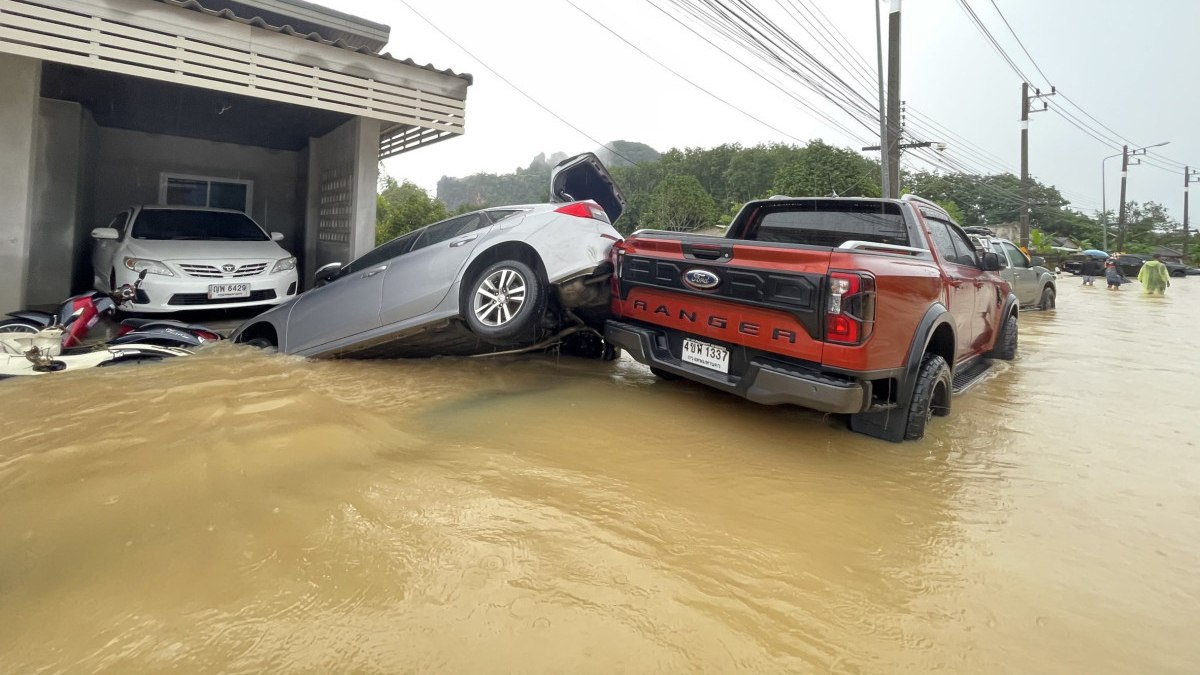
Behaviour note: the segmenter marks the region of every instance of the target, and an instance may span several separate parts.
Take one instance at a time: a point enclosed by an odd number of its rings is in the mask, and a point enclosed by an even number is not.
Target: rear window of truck
[[[815,201],[763,206],[744,229],[743,239],[767,242],[836,247],[847,241],[855,240],[905,246],[909,245],[908,229],[899,205],[885,202],[857,202]]]

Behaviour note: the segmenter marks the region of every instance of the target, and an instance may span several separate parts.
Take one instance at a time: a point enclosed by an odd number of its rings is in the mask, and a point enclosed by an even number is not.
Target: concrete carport
[[[105,226],[116,213],[134,204],[191,204],[243,209],[267,230],[285,234],[284,246],[299,258],[303,283],[321,263],[348,260],[373,246],[378,160],[461,134],[470,76],[381,55],[389,27],[298,0],[0,0],[0,160],[4,166],[0,197],[0,314],[23,306],[51,304],[92,286],[90,230]]]

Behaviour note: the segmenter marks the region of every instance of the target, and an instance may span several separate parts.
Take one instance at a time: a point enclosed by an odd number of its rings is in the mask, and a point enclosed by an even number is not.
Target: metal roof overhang
[[[464,133],[465,97],[471,78],[314,41],[149,0],[53,0],[0,0],[0,51],[53,62],[224,92],[295,105],[381,120],[380,159]]]

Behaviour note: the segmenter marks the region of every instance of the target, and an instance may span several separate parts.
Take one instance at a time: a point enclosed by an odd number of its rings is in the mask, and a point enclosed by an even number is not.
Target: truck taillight
[[[875,282],[872,276],[843,272],[830,272],[828,279],[829,296],[826,307],[825,336],[826,341],[844,344],[860,344],[870,335],[874,321],[874,308]]]
[[[567,204],[556,209],[555,212],[582,218],[586,218],[598,220],[607,223],[611,223],[605,211],[598,204],[588,201],[581,201]]]

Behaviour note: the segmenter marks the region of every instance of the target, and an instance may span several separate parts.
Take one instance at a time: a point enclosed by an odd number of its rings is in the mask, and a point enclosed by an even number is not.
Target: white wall
[[[39,106],[41,64],[39,60],[0,54],[0,131],[0,202],[3,206],[0,210],[0,314],[22,308],[25,303],[32,214],[32,192],[37,122]]]
[[[76,232],[81,203],[81,157],[84,152],[83,108],[77,103],[41,98],[36,136],[32,214],[25,305],[53,305],[72,295],[73,273],[78,256]]]
[[[102,127],[98,129],[96,158],[92,168],[96,177],[95,202],[89,227],[104,227],[114,214],[132,205],[158,203],[160,179],[162,172],[240,179],[253,181],[251,216],[268,231],[277,231],[285,234],[284,247],[299,256],[304,232],[304,200],[307,165],[305,152],[276,150]]]

